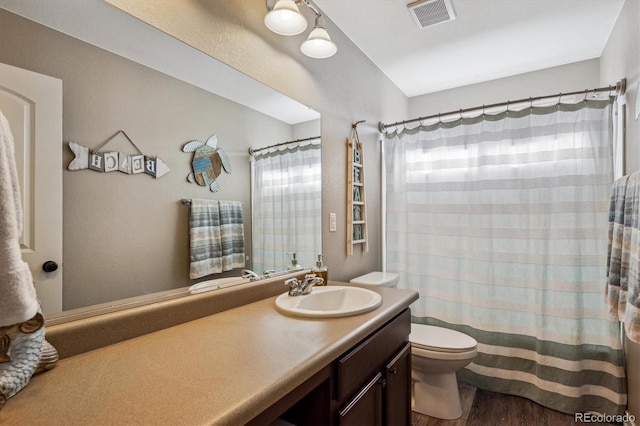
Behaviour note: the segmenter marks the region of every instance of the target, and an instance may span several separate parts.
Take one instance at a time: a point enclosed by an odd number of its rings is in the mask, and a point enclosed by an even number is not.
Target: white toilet
[[[462,411],[456,376],[456,372],[470,363],[477,353],[477,341],[464,333],[449,329],[421,324],[411,324],[410,340],[412,347],[412,410],[433,417],[444,419],[453,419],[458,418],[462,415]],[[349,282],[356,284],[371,285],[379,285],[387,287],[396,287],[399,279],[398,274],[385,272],[372,272],[353,279]]]

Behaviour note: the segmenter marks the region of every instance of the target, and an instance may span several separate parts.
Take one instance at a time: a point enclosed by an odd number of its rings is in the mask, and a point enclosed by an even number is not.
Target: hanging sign
[[[109,138],[94,150],[91,150],[87,147],[74,142],[69,142],[69,148],[74,153],[74,158],[66,168],[71,171],[88,169],[100,172],[106,172],[119,171],[128,174],[134,174],[145,173],[157,179],[159,179],[170,171],[169,167],[158,157],[148,156],[142,153],[122,129]],[[121,133],[124,135],[128,141],[132,144],[139,154],[135,155],[129,155],[118,152],[101,152],[99,150]]]
[[[183,146],[183,152],[188,153],[194,152],[192,163],[192,170],[187,177],[187,180],[192,183],[197,183],[201,186],[208,186],[211,192],[217,192],[220,188],[217,180],[223,168],[227,174],[231,174],[231,164],[227,155],[222,149],[217,147],[218,139],[216,135],[213,135],[205,142],[195,140],[187,143]]]

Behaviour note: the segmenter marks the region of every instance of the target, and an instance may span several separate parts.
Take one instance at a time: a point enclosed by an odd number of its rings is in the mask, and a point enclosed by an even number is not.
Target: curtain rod
[[[590,93],[609,92],[613,91],[616,96],[624,94],[626,90],[626,79],[623,78],[614,85],[593,89],[586,89],[586,90],[535,97],[531,97],[512,101],[501,102],[493,104],[474,107],[441,113],[393,123],[387,124],[379,122],[378,128],[381,133],[386,133],[388,127],[398,126],[429,119],[438,118],[445,116],[456,114],[462,115],[464,113],[483,110],[503,106],[508,106],[512,104],[516,104],[526,102],[532,102],[546,99],[557,98],[560,100],[562,96],[568,96],[581,94],[585,93],[585,97]]]
[[[280,143],[260,148],[255,149],[250,147],[248,151],[250,155],[253,155],[261,151],[272,148],[289,144],[297,143],[314,140],[317,139],[321,139],[321,136],[313,136],[315,137],[311,137],[294,140]]]

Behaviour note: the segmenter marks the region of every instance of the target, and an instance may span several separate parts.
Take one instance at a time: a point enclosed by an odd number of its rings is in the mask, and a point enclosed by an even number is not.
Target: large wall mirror
[[[307,107],[255,81],[208,56],[102,2],[0,2],[0,38],[3,42],[0,62],[61,79],[63,83],[63,189],[63,310],[75,310],[98,304],[114,304],[125,298],[148,296],[187,287],[197,282],[189,278],[189,207],[181,200],[200,199],[230,200],[242,202],[244,220],[246,268],[254,269],[252,242],[261,237],[253,234],[250,148],[256,149],[291,141],[320,137],[320,115]],[[94,148],[122,129],[142,152],[160,157],[170,168],[170,172],[158,180],[144,174],[102,173],[89,170],[68,171],[66,167],[73,158],[68,141]],[[214,133],[218,138],[218,145],[228,155],[232,168],[230,175],[224,172],[217,179],[220,189],[216,192],[188,181],[193,155],[182,151],[183,145],[192,140],[206,141]],[[313,256],[321,251],[320,199],[315,199],[318,221],[310,247],[284,246],[278,250],[280,258],[287,259],[286,251],[308,252],[308,258],[299,258],[302,266],[312,266]],[[109,143],[108,150],[127,153],[133,148],[126,138],[117,137]],[[208,276],[200,280],[240,275],[241,268],[232,271]],[[318,141],[292,144],[302,150],[317,149]],[[282,267],[261,261],[255,269]],[[315,157],[318,174],[320,154]],[[278,155],[264,151],[265,156]]]

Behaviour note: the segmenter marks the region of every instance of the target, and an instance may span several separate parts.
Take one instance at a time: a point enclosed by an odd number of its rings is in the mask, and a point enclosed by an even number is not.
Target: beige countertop
[[[404,309],[417,298],[417,293],[407,290],[376,288],[383,298],[382,306],[370,312],[350,317],[319,320],[290,317],[276,311],[272,297],[61,360],[56,368],[37,376],[0,411],[0,425],[40,425],[179,425],[244,424],[263,411]]]

